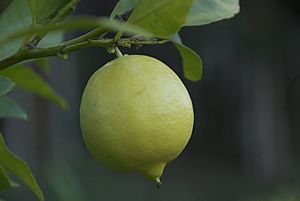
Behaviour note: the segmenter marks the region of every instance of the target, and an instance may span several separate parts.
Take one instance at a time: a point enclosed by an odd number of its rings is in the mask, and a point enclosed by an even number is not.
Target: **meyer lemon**
[[[179,78],[167,65],[156,59],[148,56],[138,55],[127,55],[116,59],[106,64],[94,73],[88,82],[83,93],[80,109],[80,121],[83,137],[88,148],[97,159],[106,166],[115,170],[129,172],[138,172],[155,181],[160,184],[160,178],[167,163],[173,160],[183,151],[191,136],[194,118],[192,103],[187,90]]]

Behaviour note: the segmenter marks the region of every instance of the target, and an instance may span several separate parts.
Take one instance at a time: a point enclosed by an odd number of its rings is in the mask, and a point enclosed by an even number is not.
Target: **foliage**
[[[44,200],[43,194],[42,193],[33,176],[29,168],[25,162],[20,159],[7,149],[6,144],[5,146],[4,140],[1,134],[0,135],[0,165],[3,177],[4,177],[6,181],[4,181],[6,184],[3,189],[0,189],[0,190],[4,190],[4,189],[16,187],[16,184],[9,180],[7,176],[7,172],[9,172],[13,173],[19,177],[37,196],[41,201]],[[2,184],[2,179],[1,182]]]
[[[24,111],[14,100],[7,96],[7,93],[11,91],[15,86],[15,83],[6,77],[0,76],[0,117],[4,118],[5,117],[11,117],[23,119],[26,119],[27,117],[26,113]]]
[[[54,56],[59,58],[66,59],[69,53],[86,47],[95,46],[103,47],[113,53],[117,46],[129,47],[133,45],[160,44],[171,41],[178,50],[182,58],[184,74],[187,79],[194,81],[200,80],[202,76],[202,61],[198,54],[182,43],[178,32],[185,26],[197,26],[232,17],[239,12],[239,0],[119,0],[111,14],[110,18],[91,16],[78,16],[66,19],[75,8],[79,0],[29,0],[25,1],[19,0],[12,0],[0,15],[0,105],[0,118],[15,118],[26,119],[27,115],[20,105],[7,95],[15,86],[47,99],[63,109],[67,109],[67,103],[45,80],[40,74],[30,67],[32,63],[39,66],[46,72],[50,69],[47,57]],[[7,173],[12,173],[18,176],[36,195],[39,200],[44,200],[43,195],[26,163],[11,153],[7,148],[0,134],[0,191],[18,186],[9,177]],[[63,41],[63,33],[73,30],[87,30],[87,33],[67,41]],[[103,37],[112,32],[117,34],[112,38]],[[0,1],[0,4],[7,5],[7,1]]]
[[[31,92],[45,98],[58,105],[61,109],[65,110],[67,108],[67,104],[65,100],[61,97],[53,90],[51,86],[50,86],[43,80],[39,74],[38,74],[33,70],[24,65],[20,64],[19,64],[9,68],[5,69],[1,71],[0,70],[0,75],[4,76],[15,82],[17,86],[23,89]]]
[[[300,192],[298,188],[292,187],[286,188],[288,187],[282,186],[280,188],[276,187],[274,192],[270,193],[270,195],[263,195],[257,196],[246,201],[258,201],[262,200],[267,201],[298,201],[300,198]]]

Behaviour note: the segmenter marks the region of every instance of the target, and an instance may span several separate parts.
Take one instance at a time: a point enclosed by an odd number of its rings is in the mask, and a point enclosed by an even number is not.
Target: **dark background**
[[[182,79],[191,94],[195,111],[195,124],[192,137],[187,147],[178,159],[168,165],[162,178],[164,185],[158,191],[152,182],[139,175],[115,173],[101,166],[90,154],[83,143],[80,131],[78,114],[81,94],[88,79],[95,70],[115,57],[100,48],[88,48],[72,54],[68,60],[64,61],[55,58],[51,60],[52,66],[49,81],[70,103],[69,111],[65,112],[41,99],[20,91],[13,94],[29,112],[29,121],[11,120],[2,123],[5,128],[5,136],[8,146],[18,155],[27,161],[31,167],[48,200],[67,201],[94,201],[98,200],[123,201],[250,201],[300,201],[300,147],[300,18],[300,2],[296,0],[257,0],[247,1],[240,1],[241,11],[235,18],[197,27],[185,27],[181,32],[184,43],[196,51],[202,58],[204,65],[204,73],[203,80],[199,82],[189,82],[183,76],[180,56],[175,48],[170,44],[155,46],[144,46],[139,49],[122,49],[123,53],[136,53],[154,56],[169,65]],[[94,0],[86,1],[82,0],[74,14],[108,15],[116,2],[107,0],[98,1]],[[9,201],[34,201],[34,195],[24,186],[2,194]]]

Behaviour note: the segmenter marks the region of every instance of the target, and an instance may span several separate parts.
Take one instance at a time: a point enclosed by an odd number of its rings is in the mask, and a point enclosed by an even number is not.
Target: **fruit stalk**
[[[123,56],[122,52],[120,51],[118,47],[115,48],[115,53],[118,58]]]

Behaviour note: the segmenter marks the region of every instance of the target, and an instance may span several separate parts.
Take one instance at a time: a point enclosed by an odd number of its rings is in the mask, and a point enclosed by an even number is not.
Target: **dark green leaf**
[[[192,81],[196,81],[201,80],[202,76],[202,61],[199,55],[194,51],[181,43],[181,40],[178,34],[177,34],[172,37],[172,41],[178,50],[182,58],[183,62],[183,66],[184,76],[188,79]]]
[[[139,0],[119,0],[115,6],[111,14],[111,18],[115,18],[118,15],[124,14],[126,12],[130,11],[136,4]]]
[[[13,67],[5,69],[1,71],[0,70],[0,74],[5,76],[12,80],[16,83],[17,87],[19,87],[26,90],[36,94],[47,99],[51,101],[57,105],[64,110],[67,108],[67,102],[50,87],[38,74],[29,68],[25,66],[21,65],[18,65]]]
[[[129,23],[136,25],[152,33],[156,37],[165,38],[169,38],[173,34],[177,32],[186,21],[188,14],[194,0],[183,0],[185,1],[179,0],[142,0],[137,3],[131,15],[128,20]]]
[[[9,179],[9,178],[6,172],[2,166],[0,164],[0,192],[13,188],[17,187],[18,185]]]
[[[25,162],[16,156],[10,151],[8,149],[5,144],[4,140],[1,134],[0,135],[0,165],[4,167],[7,171],[12,173],[16,175],[34,192],[40,201],[44,201],[44,199],[43,194],[38,185],[33,175],[32,174],[30,169]]]
[[[0,76],[0,96],[6,95],[9,92],[15,87],[15,83],[6,77],[2,76]]]
[[[0,16],[3,12],[9,5],[12,1],[13,0],[0,0]]]
[[[17,103],[12,99],[6,96],[0,96],[0,118],[17,118],[26,120],[27,119],[27,115],[24,110],[20,107],[18,103]]]
[[[9,35],[4,38],[0,38],[0,45],[17,39],[23,37],[30,35],[37,34],[41,34],[45,32],[61,31],[61,30],[65,31],[70,30],[76,30],[93,29],[97,27],[101,26],[107,29],[107,30],[120,31],[128,33],[141,35],[144,36],[149,37],[152,35],[147,31],[143,30],[143,29],[133,25],[116,20],[96,17],[81,16],[79,17],[74,17],[74,18],[62,23],[50,25],[46,25],[42,27],[38,26],[25,28]]]
[[[232,17],[239,12],[239,0],[194,0],[194,2],[191,9],[186,22],[184,26],[193,26],[202,25],[217,21],[224,19],[230,18]]]
[[[61,9],[68,3],[72,0],[37,0],[35,1],[38,1],[38,7],[37,5],[38,10],[37,15],[37,23],[39,24],[43,24],[48,21],[53,17],[54,17],[57,12]],[[73,1],[77,3],[80,0],[73,0]]]

